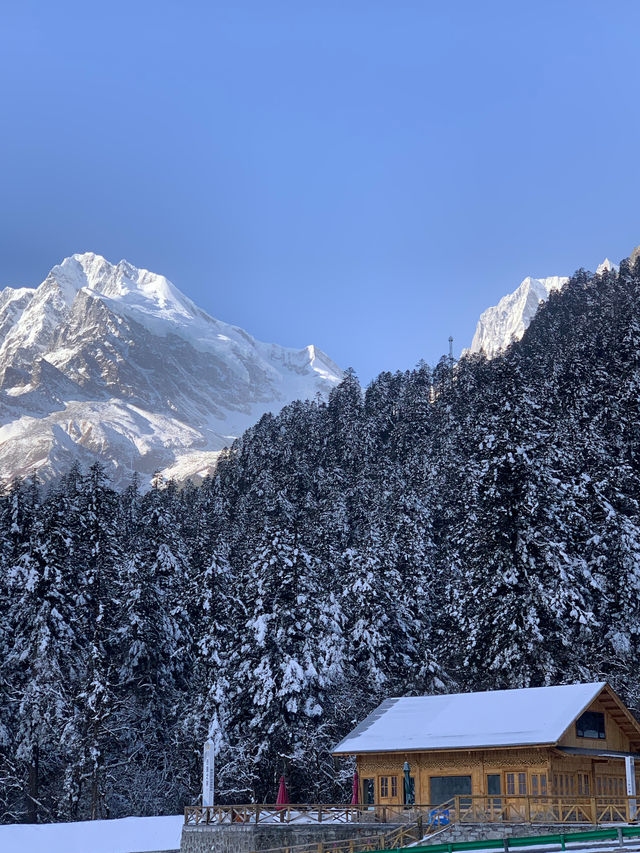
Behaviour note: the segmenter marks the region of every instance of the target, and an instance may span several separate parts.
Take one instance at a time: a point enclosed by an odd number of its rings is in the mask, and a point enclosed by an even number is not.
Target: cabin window
[[[398,776],[382,776],[380,779],[380,798],[389,798],[390,795],[393,798],[397,797],[398,791]]]
[[[501,795],[501,778],[500,774],[487,774],[487,793],[490,795]]]
[[[580,773],[578,775],[578,794],[588,796],[590,795],[590,780],[588,774]]]
[[[502,783],[501,774],[488,774],[486,778],[487,780],[487,795],[500,795],[502,792]],[[490,808],[499,809],[503,806],[500,797],[492,797],[489,801]]]
[[[604,713],[589,711],[585,711],[579,718],[576,723],[576,731],[577,737],[600,739],[605,739],[605,718]]]
[[[518,773],[506,773],[506,787],[508,795],[527,795],[527,776],[525,772],[520,772]]]
[[[458,795],[470,795],[472,791],[471,775],[468,776],[434,776],[430,777],[430,800],[431,804],[436,805],[442,804],[454,797]]]
[[[536,773],[531,775],[531,793],[534,797],[547,795],[547,777],[545,773]]]

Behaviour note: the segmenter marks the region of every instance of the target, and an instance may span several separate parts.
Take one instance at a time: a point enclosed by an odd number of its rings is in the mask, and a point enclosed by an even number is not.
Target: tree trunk
[[[98,769],[96,765],[94,765],[91,783],[91,820],[96,820],[98,817],[98,800],[99,796],[98,787]]]
[[[37,805],[39,778],[39,749],[37,743],[32,750],[31,759],[28,770],[28,787],[27,810],[27,823],[38,823]]]

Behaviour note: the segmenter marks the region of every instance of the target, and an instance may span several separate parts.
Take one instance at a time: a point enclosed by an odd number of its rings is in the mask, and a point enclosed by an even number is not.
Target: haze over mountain
[[[210,471],[218,452],[268,411],[275,412],[291,401],[325,394],[340,381],[342,370],[327,356],[312,345],[298,350],[257,341],[245,331],[208,316],[164,277],[135,267],[123,259],[116,266],[94,253],[75,254],[53,268],[38,288],[6,288],[0,292],[0,480],[37,472],[45,481],[67,470],[74,459],[86,465],[98,459],[108,464],[117,483],[136,470],[149,476],[156,470],[180,479]]]

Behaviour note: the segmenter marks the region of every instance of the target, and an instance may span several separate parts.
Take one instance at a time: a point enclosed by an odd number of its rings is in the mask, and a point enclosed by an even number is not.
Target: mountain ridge
[[[313,345],[298,349],[258,341],[244,330],[211,317],[163,276],[135,266],[124,260],[114,265],[101,256],[91,252],[72,255],[53,267],[39,287],[4,288],[0,293],[0,480],[37,471],[44,481],[60,475],[74,458],[86,465],[99,458],[111,467],[116,483],[136,470],[149,476],[157,469],[179,470],[184,477],[209,473],[220,450],[268,411],[276,412],[291,400],[327,394],[340,380],[343,371],[323,352]]]

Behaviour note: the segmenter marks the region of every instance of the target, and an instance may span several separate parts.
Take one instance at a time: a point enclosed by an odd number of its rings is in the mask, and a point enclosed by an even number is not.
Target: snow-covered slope
[[[547,300],[551,292],[561,289],[568,281],[568,277],[552,276],[540,279],[529,277],[525,278],[514,292],[503,297],[498,304],[487,309],[480,316],[469,352],[474,353],[484,353],[488,358],[492,358],[507,347],[514,341],[520,339],[536,313],[541,303]],[[596,273],[601,274],[604,270],[618,269],[607,257],[598,267]]]
[[[179,849],[184,815],[172,816],[142,817],[49,824],[22,824],[0,825],[0,849],[5,853],[99,853],[125,853]]]
[[[276,411],[290,401],[325,394],[340,381],[341,371],[326,355],[312,346],[297,350],[257,341],[244,331],[208,316],[164,277],[122,262],[114,266],[97,254],[76,254],[54,267],[39,287],[0,290],[0,480],[37,471],[46,480],[64,471],[75,458],[85,465],[99,458],[111,466],[117,480],[122,480],[134,469],[146,474],[164,468],[182,478],[209,471],[219,451],[267,411]]]

